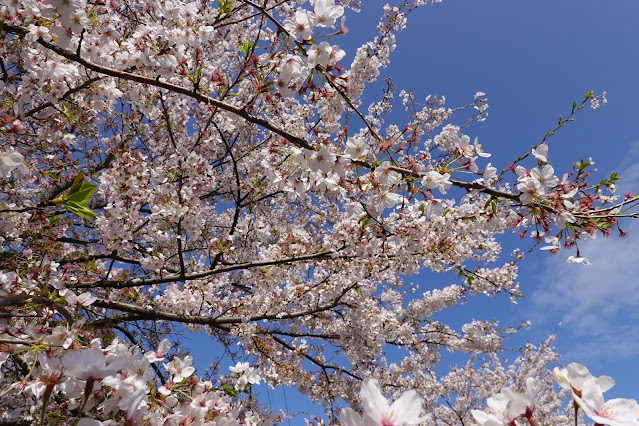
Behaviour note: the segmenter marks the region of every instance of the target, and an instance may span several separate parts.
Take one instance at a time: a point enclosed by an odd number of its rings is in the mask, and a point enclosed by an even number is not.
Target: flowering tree
[[[343,424],[404,424],[508,421],[533,411],[543,424],[567,422],[544,366],[557,359],[549,341],[536,348],[529,345],[511,367],[503,366],[497,355],[505,335],[515,331],[492,322],[472,321],[455,330],[432,316],[476,294],[519,296],[516,264],[524,254],[501,260],[498,236],[510,230],[532,237],[552,252],[570,249],[569,262],[589,263],[577,249],[580,239],[613,232],[622,216],[632,216],[638,197],[614,195],[616,174],[594,184],[588,180],[592,162],[578,161],[573,170],[558,174],[549,163],[547,139],[585,106],[597,107],[606,97],[588,92],[539,144],[501,170],[484,160],[490,155],[465,133],[467,123],[485,118],[486,96],[479,92],[468,106],[451,109],[442,98],[399,92],[405,113],[400,124],[387,124],[395,91],[390,83],[380,98],[364,104],[364,88],[381,77],[409,11],[430,1],[406,1],[384,8],[376,37],[355,51],[349,66],[337,43],[346,33],[344,9],[360,7],[354,0],[277,1],[271,0],[166,1],[0,0],[1,153],[0,264],[0,405],[3,419],[41,424],[260,424],[278,421],[280,414],[266,412],[248,396],[251,384],[292,385],[332,410],[342,398],[357,407],[357,392],[362,386],[365,414],[345,410]],[[175,331],[204,331],[229,351],[251,361],[205,379],[195,375],[191,356],[181,350]],[[407,284],[404,277],[425,270],[458,272],[458,284],[424,291]],[[507,417],[478,412],[485,399],[510,385],[527,394],[519,399],[503,389],[492,406],[512,400]],[[440,377],[433,372],[445,350],[469,353],[468,363]],[[387,391],[415,390],[388,406],[379,385]],[[589,384],[588,410],[600,408],[600,388]],[[389,344],[397,349],[397,359],[386,360],[381,353]]]

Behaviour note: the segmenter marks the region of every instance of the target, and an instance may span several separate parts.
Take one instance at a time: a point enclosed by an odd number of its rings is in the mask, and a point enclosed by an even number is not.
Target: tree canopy
[[[366,414],[387,403],[380,393],[397,394],[413,389],[379,414],[378,424],[469,424],[486,398],[497,393],[494,401],[518,400],[516,415],[531,409],[530,403],[501,388],[537,394],[535,417],[545,425],[569,422],[545,366],[556,358],[551,338],[537,347],[528,345],[511,365],[503,365],[499,355],[504,336],[517,331],[493,321],[471,321],[456,329],[433,316],[478,294],[520,296],[516,266],[526,253],[503,256],[499,236],[510,231],[531,238],[543,251],[569,250],[568,262],[589,263],[579,250],[580,239],[616,232],[620,217],[634,217],[638,196],[615,194],[617,174],[593,182],[591,161],[576,161],[572,170],[556,171],[549,162],[548,139],[585,107],[598,108],[606,96],[588,91],[537,144],[507,165],[491,164],[488,151],[468,134],[473,122],[485,119],[486,94],[479,92],[464,106],[449,107],[441,97],[398,91],[390,81],[379,95],[364,92],[372,82],[381,81],[408,13],[432,1],[404,1],[384,8],[375,37],[348,55],[337,44],[348,35],[344,11],[361,7],[358,1],[190,0],[27,0],[0,2],[0,142],[0,420],[39,424],[225,424],[265,424],[281,420],[285,414],[268,411],[250,396],[251,384],[290,385],[325,405],[332,423],[340,422],[341,399],[357,408],[360,388]],[[226,349],[222,355],[249,360],[226,370],[197,375],[179,337],[184,330],[204,332]],[[417,288],[406,278],[425,270],[457,272],[458,283],[439,288]],[[468,363],[443,375],[434,373],[445,351],[468,353]],[[574,366],[559,375],[567,384],[589,373]],[[342,416],[343,425],[365,422],[353,409]],[[597,399],[603,385],[586,383],[584,393]],[[418,402],[428,417],[412,411]],[[383,352],[394,347],[392,360]]]

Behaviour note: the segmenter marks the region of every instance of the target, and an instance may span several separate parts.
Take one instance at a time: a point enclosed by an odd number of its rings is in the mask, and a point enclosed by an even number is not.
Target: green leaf
[[[74,202],[80,204],[86,204],[90,200],[95,189],[96,185],[90,183],[83,180],[79,188],[76,192],[72,193],[71,192],[65,197],[67,202]]]
[[[610,183],[615,183],[619,181],[623,180],[623,178],[619,176],[618,176],[616,172],[612,173],[609,180],[610,180]]]
[[[579,163],[573,163],[577,168],[579,172],[581,172],[585,170],[590,164],[590,162],[585,160],[581,159]]]
[[[231,0],[218,0],[218,5],[222,13],[227,14],[231,14],[231,8],[234,2]]]
[[[69,190],[69,194],[73,194],[77,192],[80,188],[81,185],[83,181],[84,175],[82,171],[80,171],[76,176]]]
[[[45,176],[46,176],[52,179],[56,179],[58,178],[60,173],[58,172],[47,171],[43,172]]]
[[[69,211],[79,216],[84,217],[96,218],[97,217],[96,213],[91,210],[86,204],[74,202],[75,201],[69,201],[65,203],[65,205]]]
[[[244,45],[239,46],[240,50],[246,55],[247,55],[253,50],[254,44],[248,41],[247,40],[244,44]]]
[[[230,383],[223,383],[222,387],[222,391],[223,391],[228,395],[232,397],[236,397],[238,394],[238,392],[234,389]]]
[[[58,105],[62,112],[66,117],[69,124],[73,126],[76,121],[76,119],[72,113],[69,109],[66,101],[62,100],[58,103]]]

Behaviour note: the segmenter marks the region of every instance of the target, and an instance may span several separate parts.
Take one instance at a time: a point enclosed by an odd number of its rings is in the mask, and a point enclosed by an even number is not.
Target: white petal
[[[366,379],[362,384],[360,395],[362,397],[365,410],[373,419],[380,419],[386,416],[389,410],[389,406],[387,401],[381,393],[377,380],[373,379]]]
[[[603,375],[597,379],[597,385],[600,389],[603,393],[604,392],[612,388],[615,384],[614,380],[611,377]]]
[[[343,426],[361,426],[362,422],[362,419],[359,413],[355,412],[352,408],[348,407],[341,410],[340,415],[340,421]]]
[[[415,390],[410,390],[405,392],[391,405],[390,410],[393,416],[397,421],[398,424],[407,424],[409,425],[421,423],[423,419],[421,418],[422,410],[422,400]]]
[[[504,426],[504,422],[494,415],[478,410],[472,410],[471,413],[475,419],[479,426]]]

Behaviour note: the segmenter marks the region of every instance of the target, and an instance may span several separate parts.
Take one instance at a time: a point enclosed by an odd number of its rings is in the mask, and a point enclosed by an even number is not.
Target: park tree
[[[554,375],[566,391],[555,394],[547,365],[557,359],[551,340],[527,346],[509,366],[499,356],[504,337],[517,330],[494,321],[472,320],[457,329],[434,318],[437,313],[477,295],[520,297],[516,267],[526,253],[502,254],[501,236],[511,232],[527,237],[534,246],[551,252],[568,251],[568,262],[589,263],[578,247],[582,239],[619,232],[618,219],[633,215],[638,198],[632,194],[616,195],[617,174],[593,181],[591,160],[577,160],[572,170],[555,170],[549,161],[549,138],[583,108],[605,104],[605,94],[586,93],[537,144],[507,165],[491,164],[487,150],[468,134],[473,122],[485,119],[487,97],[479,91],[464,107],[448,107],[441,97],[397,91],[389,80],[382,92],[365,93],[366,88],[381,81],[409,12],[432,1],[402,1],[384,8],[375,37],[351,53],[338,47],[348,36],[344,13],[361,6],[358,1],[220,0],[216,1],[162,0],[0,0],[0,423],[51,425],[220,425],[277,423],[287,414],[262,407],[251,395],[251,384],[290,385],[322,404],[333,424],[512,424],[520,416],[532,424],[567,424],[574,413],[562,411],[562,396],[569,394],[598,423],[605,423],[604,408],[628,414],[613,424],[636,424],[636,402],[628,400],[604,403],[600,393],[611,387],[609,377],[593,378],[584,367],[574,364]],[[220,345],[220,357],[241,361],[228,370],[197,372],[179,337],[189,332],[203,332]],[[418,288],[409,279],[424,270],[457,272],[458,282],[441,288]],[[467,354],[467,363],[436,375],[445,350]],[[398,400],[389,404],[382,393]]]

